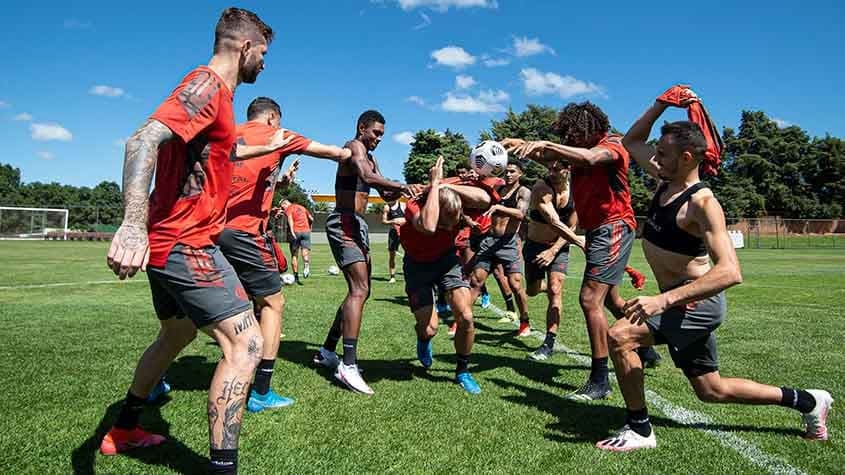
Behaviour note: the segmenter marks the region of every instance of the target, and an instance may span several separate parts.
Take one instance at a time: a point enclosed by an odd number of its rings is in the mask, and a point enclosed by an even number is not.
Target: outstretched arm
[[[658,172],[660,168],[654,157],[655,155],[655,148],[647,143],[647,141],[654,124],[657,120],[668,107],[667,104],[657,101],[648,109],[644,113],[631,127],[622,139],[623,144],[637,164],[645,170],[650,175],[655,178],[659,178]]]
[[[382,176],[378,170],[377,166],[374,168],[369,166],[369,161],[364,146],[357,142],[351,142],[349,146],[351,150],[351,155],[348,160],[350,164],[362,181],[371,186],[381,190],[401,192],[407,192],[407,186],[401,183],[390,180]]]
[[[512,219],[521,221],[524,219],[528,209],[530,197],[530,192],[527,188],[521,187],[517,192],[516,208],[511,208],[498,204],[491,206],[485,213],[487,216],[496,213],[507,216]]]
[[[149,243],[147,230],[149,191],[155,168],[160,145],[174,137],[173,132],[165,125],[154,119],[150,119],[141,126],[126,143],[123,173],[123,189],[124,217],[121,225],[113,237],[107,257],[107,264],[121,280],[135,275],[139,269],[145,271],[149,255]]]
[[[607,148],[599,146],[588,149],[563,145],[548,141],[532,141],[528,142],[514,139],[507,139],[505,145],[509,152],[513,153],[522,159],[530,159],[541,163],[545,163],[560,159],[564,160],[576,166],[593,166],[611,163],[616,159],[615,154]]]
[[[541,195],[537,208],[539,212],[545,219],[548,224],[553,228],[560,238],[562,238],[583,250],[585,249],[585,244],[584,239],[576,234],[573,227],[571,227],[561,221],[559,216],[556,211],[554,206],[552,193],[548,192]]]
[[[273,136],[268,144],[260,145],[254,145],[236,144],[236,157],[239,159],[249,159],[269,154],[282,148],[292,141],[296,136],[293,134],[286,134],[284,129],[279,129]]]
[[[442,187],[450,189],[459,195],[463,206],[467,208],[480,209],[485,209],[489,207],[491,202],[491,198],[488,192],[481,188],[469,185],[447,184],[442,185]]]
[[[420,232],[427,235],[432,235],[436,232],[439,219],[440,204],[439,201],[440,182],[443,177],[442,165],[444,160],[440,156],[430,171],[430,187],[426,202],[418,215],[414,217],[413,226]]]
[[[314,141],[312,141],[308,146],[303,153],[311,157],[328,159],[333,161],[338,162],[348,159],[352,154],[351,150],[347,148],[343,148],[332,145],[327,145]]]

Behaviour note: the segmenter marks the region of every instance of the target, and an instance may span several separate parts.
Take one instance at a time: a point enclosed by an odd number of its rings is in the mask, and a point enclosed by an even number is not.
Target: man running
[[[244,160],[235,160],[229,195],[226,225],[218,241],[221,251],[234,268],[247,293],[254,302],[264,342],[261,361],[258,366],[247,405],[249,412],[255,412],[287,406],[293,403],[293,399],[282,396],[271,390],[270,385],[278,352],[285,299],[282,294],[278,260],[274,246],[274,240],[269,224],[269,217],[277,181],[285,159],[288,155],[301,154],[338,161],[350,157],[350,150],[322,144],[291,131],[284,131],[287,141],[286,145],[271,153]],[[250,147],[265,143],[281,129],[281,109],[278,103],[268,97],[257,97],[247,107],[247,121],[237,127],[238,144]],[[294,161],[288,175],[295,173],[299,161]],[[296,257],[292,252],[295,270]]]
[[[372,396],[373,391],[362,378],[357,366],[357,345],[364,305],[370,294],[371,267],[368,226],[364,218],[371,187],[376,188],[385,200],[397,200],[403,194],[410,196],[412,191],[407,185],[389,180],[382,176],[375,159],[370,152],[374,151],[382,139],[385,129],[385,118],[376,110],[368,110],[361,114],[357,121],[355,138],[345,145],[353,152],[350,158],[338,164],[335,183],[336,205],[334,211],[327,217],[326,232],[335,261],[342,270],[348,286],[348,292],[336,315],[323,345],[313,359],[315,364],[335,369],[335,378],[354,391]],[[336,345],[342,337],[344,352],[342,362],[336,356]]]
[[[480,240],[472,266],[471,283],[474,300],[481,294],[481,289],[495,265],[501,265],[508,282],[508,286],[515,298],[519,314],[520,325],[517,335],[523,337],[531,334],[527,305],[527,297],[522,285],[522,264],[517,233],[527,211],[530,198],[530,190],[519,183],[524,171],[521,164],[517,160],[507,164],[505,184],[497,190],[501,198],[499,202],[491,206],[484,214],[492,219],[489,233]]]
[[[725,290],[742,282],[740,267],[726,227],[724,213],[716,197],[700,180],[699,167],[715,172],[718,165],[718,153],[708,155],[707,131],[694,121],[669,122],[661,128],[661,137],[656,148],[646,143],[654,123],[670,105],[658,99],[625,135],[624,143],[631,155],[648,173],[662,182],[652,200],[643,236],[643,250],[657,280],[661,292],[658,296],[633,298],[624,305],[625,317],[614,323],[609,332],[610,347],[617,377],[627,408],[627,423],[617,435],[597,443],[598,448],[611,451],[627,451],[656,447],[656,439],[649,421],[644,395],[643,374],[641,363],[634,350],[643,345],[667,344],[674,364],[684,372],[699,399],[705,402],[777,405],[793,408],[801,413],[806,430],[803,437],[814,440],[827,440],[826,419],[833,400],[827,391],[768,386],[750,380],[722,377],[719,372],[714,332],[724,320],[726,312]],[[671,105],[700,108],[699,100],[687,87],[673,91],[681,98]]]
[[[462,267],[455,248],[455,241],[459,231],[463,207],[485,209],[490,203],[490,196],[481,188],[463,185],[443,185],[443,158],[439,157],[430,173],[430,186],[425,197],[411,200],[407,204],[404,223],[399,234],[405,251],[403,267],[409,304],[416,320],[417,355],[420,362],[426,370],[433,365],[432,339],[437,333],[439,320],[434,304],[436,291],[445,292],[458,326],[454,341],[457,362],[455,381],[469,394],[479,394],[481,389],[468,370],[470,355],[474,339],[474,326],[472,312],[472,302],[468,283],[463,279]]]
[[[107,258],[108,266],[122,279],[134,276],[140,268],[148,273],[154,307],[162,328],[157,338],[142,355],[115,425],[105,436],[99,448],[104,455],[113,455],[134,448],[161,444],[165,437],[144,431],[137,425],[145,400],[174,357],[195,337],[197,327],[217,341],[223,353],[211,381],[207,404],[211,473],[237,473],[238,440],[248,389],[261,355],[263,340],[247,296],[232,267],[214,243],[223,229],[236,139],[232,101],[235,88],[242,82],[253,83],[263,68],[265,55],[274,31],[250,11],[230,7],[223,12],[216,26],[213,56],[207,65],[194,69],[126,143],[123,186],[124,218],[112,241]],[[149,187],[155,171],[155,189],[150,197]]]
[[[281,202],[281,207],[284,211],[287,220],[288,238],[290,248],[292,269],[294,274],[295,282],[299,285],[303,285],[299,278],[299,262],[298,258],[301,253],[303,268],[303,278],[307,278],[310,274],[311,229],[314,218],[307,208],[297,203],[292,203],[286,199]]]
[[[506,139],[502,144],[521,158],[529,158],[544,162],[562,159],[573,165],[572,177],[573,197],[581,227],[586,231],[586,264],[579,299],[586,321],[591,348],[592,360],[591,371],[588,381],[572,395],[572,399],[593,400],[607,398],[611,392],[608,376],[607,319],[602,306],[607,307],[616,318],[622,318],[624,301],[618,291],[633,244],[636,222],[631,204],[627,175],[629,156],[618,135],[609,135],[610,126],[608,118],[600,108],[588,101],[579,104],[571,103],[560,111],[555,127],[562,144],[546,141],[526,142],[520,139]]]
[[[395,257],[400,247],[400,239],[399,232],[400,228],[405,222],[404,213],[405,215],[405,209],[400,201],[397,200],[392,202],[386,202],[382,214],[382,223],[390,227],[388,236],[389,274],[390,277],[388,282],[392,284],[396,282],[395,276],[396,272]]]
[[[583,250],[585,248],[584,239],[576,234],[577,217],[569,184],[569,163],[563,160],[555,160],[546,164],[549,170],[548,177],[536,181],[532,189],[529,208],[526,240],[523,246],[523,254],[525,261],[526,294],[533,297],[541,292],[547,292],[548,302],[546,317],[546,334],[543,344],[529,356],[532,360],[541,361],[546,360],[552,355],[560,321],[562,308],[562,293],[569,260],[569,247],[571,242]]]

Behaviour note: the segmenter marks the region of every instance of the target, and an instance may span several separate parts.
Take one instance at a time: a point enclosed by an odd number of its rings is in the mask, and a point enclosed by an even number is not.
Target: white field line
[[[0,291],[7,290],[17,290],[36,289],[75,286],[96,285],[125,284],[140,282],[147,282],[144,280],[128,280],[122,281],[115,279],[116,280],[93,281],[64,282],[60,283],[36,284],[28,284],[8,286],[0,286]]]
[[[755,465],[770,473],[775,474],[804,475],[802,471],[790,465],[784,460],[767,454],[754,444],[734,434],[720,430],[701,427],[705,425],[711,425],[715,422],[707,415],[690,410],[675,404],[651,390],[646,390],[645,394],[649,405],[656,408],[667,417],[677,423],[688,426],[715,438],[719,443],[725,447],[733,450]],[[580,354],[560,343],[555,343],[555,351],[561,352],[578,363],[587,366],[591,366],[591,358]],[[503,310],[491,304],[487,309],[500,316],[506,314]],[[541,341],[544,341],[545,334],[532,329],[532,337]],[[615,377],[610,381],[616,385]]]

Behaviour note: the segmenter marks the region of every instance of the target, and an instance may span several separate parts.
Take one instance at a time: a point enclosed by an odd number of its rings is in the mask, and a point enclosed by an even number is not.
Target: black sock
[[[335,319],[322,347],[329,351],[336,352],[337,343],[342,337],[341,325],[343,314],[341,308],[338,308]]]
[[[608,383],[608,356],[603,358],[593,358],[591,368],[590,381],[594,383]]]
[[[549,331],[548,331],[545,337],[543,345],[549,347],[547,348],[553,349],[555,343],[556,337],[556,333]]]
[[[489,295],[489,293],[485,282],[485,284],[482,285],[481,290],[481,295]]]
[[[356,364],[357,360],[357,339],[351,338],[343,338],[343,363],[348,366]]]
[[[294,272],[295,281],[298,281],[299,279],[298,272]]]
[[[782,395],[780,404],[781,406],[793,408],[802,413],[808,413],[814,409],[816,404],[816,400],[811,394],[804,390],[785,387],[781,387]]]
[[[115,423],[115,427],[128,430],[132,429],[138,426],[140,415],[146,402],[145,398],[138,397],[132,394],[131,389],[127,394],[117,420]]]
[[[652,431],[647,409],[648,408],[644,407],[640,410],[627,410],[627,424],[632,430],[643,437],[648,437]]]
[[[463,372],[468,372],[468,368],[470,356],[469,354],[465,355],[457,354],[457,359],[456,374],[465,373]]]
[[[507,311],[513,312],[515,311],[515,307],[514,303],[513,294],[508,294],[510,295],[504,296],[503,295],[506,306]]]
[[[275,359],[262,359],[259,364],[256,371],[252,388],[257,393],[260,395],[268,394],[271,377],[272,378],[275,361]]]
[[[210,453],[209,474],[237,474],[238,449],[210,449]]]

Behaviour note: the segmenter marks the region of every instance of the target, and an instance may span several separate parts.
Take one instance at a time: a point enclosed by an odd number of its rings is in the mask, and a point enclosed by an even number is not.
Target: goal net
[[[0,206],[0,239],[43,239],[47,238],[62,239],[67,239],[68,227],[68,209],[7,207]]]

